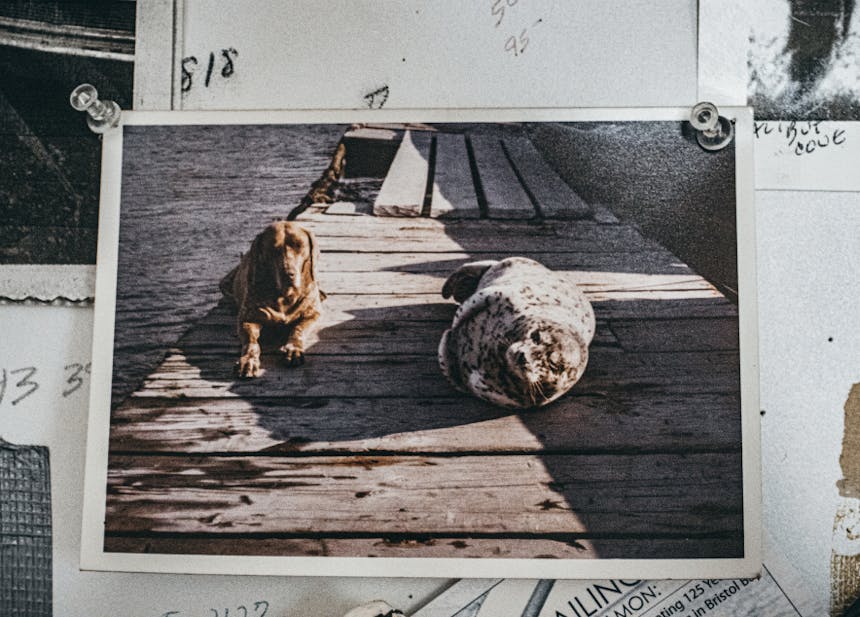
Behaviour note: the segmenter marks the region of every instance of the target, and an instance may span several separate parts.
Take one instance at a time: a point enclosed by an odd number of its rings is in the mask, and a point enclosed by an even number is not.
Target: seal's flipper
[[[487,270],[499,262],[494,260],[485,260],[465,264],[449,276],[443,286],[442,294],[445,299],[453,296],[454,300],[461,303],[474,293],[477,288],[481,278]]]
[[[460,392],[469,393],[463,384],[458,361],[453,349],[450,346],[450,338],[453,330],[449,329],[443,333],[438,349],[437,355],[439,365],[443,373],[451,385]]]

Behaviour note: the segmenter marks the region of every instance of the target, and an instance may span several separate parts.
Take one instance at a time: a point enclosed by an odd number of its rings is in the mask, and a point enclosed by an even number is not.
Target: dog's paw
[[[253,378],[259,376],[261,372],[260,359],[256,356],[250,354],[246,354],[237,361],[235,365],[235,371],[238,376],[242,378]]]
[[[291,367],[303,364],[305,360],[304,351],[302,348],[290,343],[288,343],[279,348],[283,355],[283,359],[286,365]]]

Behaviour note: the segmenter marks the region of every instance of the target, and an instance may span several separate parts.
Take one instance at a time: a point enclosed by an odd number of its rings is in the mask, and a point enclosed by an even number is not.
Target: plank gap
[[[473,145],[468,133],[464,135],[470,170],[475,189],[476,196],[480,212],[479,218],[484,219],[489,218],[489,209],[486,195],[478,168]]]

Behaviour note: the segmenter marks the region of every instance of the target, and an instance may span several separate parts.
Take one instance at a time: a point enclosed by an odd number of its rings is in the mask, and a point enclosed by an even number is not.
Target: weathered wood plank
[[[450,320],[441,319],[437,322],[388,319],[341,319],[341,315],[325,314],[318,328],[305,338],[307,348],[318,355],[369,354],[435,354],[443,330],[448,327]],[[599,319],[591,347],[620,346],[627,350],[640,352],[705,351],[713,350],[737,351],[739,343],[737,318],[715,318],[711,319],[646,320],[617,320],[610,323]],[[190,330],[176,346],[178,352],[206,355],[233,353],[238,349],[235,320],[225,315],[224,318],[206,319]],[[276,351],[285,341],[282,336],[266,331],[261,342],[264,351]]]
[[[142,536],[107,535],[105,539],[105,552],[118,552],[223,555],[290,556],[445,557],[468,558],[487,557],[593,559],[598,557],[590,540],[572,536],[566,541],[561,540],[494,538],[406,536],[383,538],[262,538],[254,537],[226,538],[221,534],[202,538],[160,537],[147,534]],[[675,548],[689,543],[674,539],[658,541],[655,545]],[[701,540],[706,547],[715,545],[711,538]],[[652,545],[647,539],[642,544]]]
[[[343,138],[344,143],[353,140],[360,140],[384,142],[385,143],[396,142],[401,139],[403,131],[391,128],[358,126],[345,132]]]
[[[402,294],[384,295],[362,294],[332,294],[323,303],[323,320],[334,322],[349,320],[363,321],[374,320],[450,322],[457,305],[453,302],[444,300],[438,294]],[[669,319],[737,317],[737,307],[723,297],[692,298],[671,300],[667,299],[659,300],[640,299],[598,300],[592,294],[591,301],[599,320],[628,319]],[[222,305],[208,314],[206,318],[211,324],[222,323],[235,324],[235,309]]]
[[[618,224],[620,221],[611,210],[602,204],[590,204],[593,211],[593,219],[597,222],[603,224]]]
[[[363,538],[259,538],[255,536],[234,538],[219,534],[199,538],[136,536],[105,536],[105,552],[227,555],[292,556],[445,557],[542,558],[585,559],[604,558],[646,559],[681,558],[699,559],[739,557],[743,554],[742,534],[722,536],[654,538],[643,536],[591,539],[585,534],[572,534],[566,539],[520,538],[494,538],[414,536]]]
[[[582,219],[591,216],[592,211],[588,204],[563,181],[549,165],[526,136],[504,136],[503,143],[513,164],[518,171],[524,184],[530,191],[544,216],[550,218]]]
[[[569,271],[559,269],[555,272],[569,282],[579,286],[588,295],[596,295],[602,298],[612,298],[615,293],[624,298],[641,296],[658,300],[664,295],[674,297],[675,292],[701,292],[699,297],[721,295],[709,282],[695,274],[652,274],[577,270]],[[350,294],[367,293],[389,295],[402,293],[413,294],[440,294],[448,272],[417,273],[393,271],[376,272],[320,272],[317,279],[327,294],[345,293]]]
[[[324,211],[327,215],[350,216],[359,216],[371,214],[372,210],[372,206],[368,203],[364,202],[354,202],[338,201],[326,206]]]
[[[430,216],[440,218],[452,217],[461,218],[479,218],[481,213],[476,192],[464,135],[460,134],[438,133],[436,139],[434,177]]]
[[[428,322],[381,320],[336,320],[329,317],[322,320],[318,328],[305,338],[306,347],[321,355],[368,354],[394,354],[399,353],[436,355],[442,331],[449,326],[449,321],[440,321],[438,326]],[[183,337],[175,348],[178,353],[196,353],[208,355],[231,354],[238,350],[235,320],[216,324],[206,321],[198,324]],[[618,341],[606,323],[599,322],[591,346],[618,346]],[[269,337],[266,332],[260,342],[264,352],[274,352],[286,342],[285,338],[274,333]],[[645,351],[662,351],[665,344],[660,338],[654,338],[653,348],[639,349]],[[692,345],[689,350],[716,348]]]
[[[346,231],[353,223],[360,224],[371,217],[356,217],[349,219],[349,226],[337,217],[328,216],[330,220],[339,221],[338,229],[326,229],[324,234],[318,233],[319,247],[324,254],[334,252],[351,252],[397,253],[407,246],[409,251],[433,253],[443,253],[463,251],[473,254],[490,253],[497,254],[502,246],[508,255],[553,252],[616,252],[630,254],[654,249],[656,245],[626,226],[618,225],[619,233],[605,233],[607,226],[597,226],[593,229],[574,230],[570,229],[553,231],[535,225],[524,229],[485,230],[456,227],[431,233],[425,229],[357,229],[351,234]],[[437,219],[451,221],[451,225],[461,225],[464,219]],[[422,220],[424,217],[402,218],[398,220]]]
[[[222,354],[170,354],[145,381],[143,389],[135,396],[156,396],[206,398],[221,397],[264,397],[279,396],[350,397],[358,387],[365,397],[418,397],[449,396],[454,392],[439,370],[435,355],[340,355],[317,356],[309,348],[306,365],[296,368],[283,368],[277,356],[263,355],[264,374],[254,380],[236,380],[233,376],[234,356]],[[670,392],[729,393],[737,391],[739,377],[737,352],[631,353],[598,347],[591,350],[588,369],[575,388],[579,394],[637,389]]]
[[[504,219],[531,218],[537,214],[528,195],[523,188],[515,172],[511,167],[503,149],[500,136],[492,134],[471,134],[470,141],[480,179],[482,191],[487,205],[489,218]]]
[[[741,530],[740,453],[684,455],[530,455],[439,457],[422,456],[298,457],[161,457],[111,456],[108,474],[106,532],[228,533],[494,533],[581,533],[670,534],[732,532]]]
[[[596,451],[631,452],[676,450],[679,446],[689,451],[734,448],[740,441],[739,397],[735,394],[680,394],[618,392],[605,395],[591,394],[570,394],[547,409],[514,414],[470,397],[420,398],[310,398],[208,399],[192,400],[131,398],[112,414],[110,448],[115,451],[168,452],[342,452],[591,452]]]
[[[707,319],[689,319],[683,318],[660,320],[613,320],[611,329],[623,347],[631,351],[652,351],[657,350],[669,352],[696,350],[737,350],[739,346],[739,325],[737,317],[714,317]]]
[[[411,272],[437,272],[446,277],[462,265],[471,261],[492,259],[499,260],[512,256],[510,252],[486,252],[477,257],[462,251],[443,253],[434,252],[426,253],[413,252],[357,253],[336,251],[323,253],[316,266],[320,272],[373,272],[388,271]],[[650,274],[694,274],[691,269],[666,251],[644,250],[632,257],[630,253],[604,252],[530,252],[528,256],[551,269],[562,270],[590,270]]]
[[[407,216],[416,217],[420,215],[424,203],[427,185],[431,137],[429,133],[406,131],[374,204],[373,213],[378,216]]]

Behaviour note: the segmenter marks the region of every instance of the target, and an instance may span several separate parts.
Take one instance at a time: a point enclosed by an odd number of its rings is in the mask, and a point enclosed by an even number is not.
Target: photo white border
[[[688,121],[690,108],[563,109],[557,108],[476,110],[401,110],[146,112],[123,112],[121,126],[105,134],[103,143],[92,367],[80,563],[82,569],[141,572],[368,577],[450,577],[574,579],[614,578],[673,579],[755,577],[761,571],[761,490],[758,344],[752,132],[752,110],[745,107],[722,108],[720,113],[736,121],[735,148],[742,437],[744,557],[717,559],[604,559],[588,560],[497,558],[442,558],[420,557],[392,558],[348,557],[242,556],[120,553],[103,551],[108,454],[123,145],[123,125],[328,124],[419,122],[433,123],[504,122],[561,122]]]

